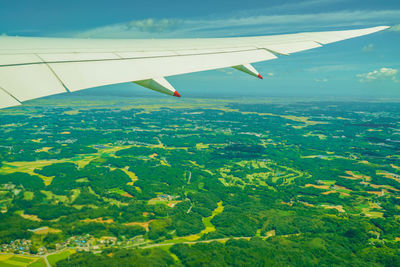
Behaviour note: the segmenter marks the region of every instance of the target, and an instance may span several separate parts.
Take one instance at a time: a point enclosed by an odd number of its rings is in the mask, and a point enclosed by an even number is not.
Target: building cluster
[[[53,244],[52,248],[42,246],[32,251],[33,245],[31,240],[27,239],[18,239],[14,240],[7,244],[0,244],[0,252],[4,253],[23,254],[27,255],[31,254],[40,255],[45,255],[49,253],[57,252],[63,250],[67,248],[75,249],[78,251],[100,251],[106,248],[117,247],[134,246],[144,242],[143,236],[137,236],[131,239],[119,240],[115,237],[111,236],[104,236],[99,238],[95,238],[88,234],[81,236],[75,236],[68,238],[65,242]]]
[[[162,194],[158,196],[158,199],[161,201],[171,201],[179,198],[181,196],[173,196],[166,194]]]
[[[8,244],[1,244],[0,247],[0,251],[4,253],[26,254],[28,254],[30,253],[31,244],[32,244],[31,240],[23,239],[17,239],[12,241]]]

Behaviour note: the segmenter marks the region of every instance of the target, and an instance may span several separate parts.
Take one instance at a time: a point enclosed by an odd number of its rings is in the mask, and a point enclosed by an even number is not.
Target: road
[[[42,257],[44,258],[45,263],[47,267],[51,267],[51,265],[48,260],[47,257],[47,256]]]
[[[70,249],[68,248],[64,248],[64,249],[50,253],[46,254],[42,256],[45,262],[47,267],[51,267],[51,265],[48,260],[47,257],[54,254],[58,254],[63,252],[64,251]]]
[[[210,243],[215,241],[220,242],[225,242],[231,239],[238,240],[242,239],[249,240],[254,237],[228,237],[226,238],[213,239],[205,240],[190,241],[178,242],[181,244],[189,244],[206,243]],[[172,243],[163,243],[153,244],[145,246],[141,246],[140,248],[144,249],[157,247],[174,245],[179,243],[170,242]],[[266,236],[261,236],[260,238],[266,239],[271,237],[274,236],[275,236],[275,231],[269,231]]]

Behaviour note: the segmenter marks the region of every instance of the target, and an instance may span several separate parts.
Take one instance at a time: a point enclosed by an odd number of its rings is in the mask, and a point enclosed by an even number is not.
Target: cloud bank
[[[398,24],[393,26],[389,29],[391,30],[389,31],[400,32],[400,24]]]
[[[379,80],[390,80],[394,82],[398,82],[397,75],[398,75],[398,71],[397,69],[389,68],[380,68],[382,69],[372,71],[372,72],[356,75],[360,78],[360,82],[371,82]]]
[[[380,10],[376,11],[345,11],[325,13],[304,14],[267,15],[213,18],[215,17],[196,19],[181,19],[177,18],[134,20],[129,22],[109,25],[74,33],[70,33],[70,36],[81,38],[167,38],[198,37],[220,37],[268,34],[290,32],[325,30],[339,28],[358,28],[388,24],[392,21],[398,20],[400,16],[400,10]],[[391,29],[396,30],[397,26]]]

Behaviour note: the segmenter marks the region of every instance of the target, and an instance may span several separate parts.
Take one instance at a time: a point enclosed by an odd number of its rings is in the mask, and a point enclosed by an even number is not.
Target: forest
[[[400,266],[400,102],[371,102],[283,101],[275,103],[250,100],[198,103],[194,99],[173,107],[155,98],[155,103],[140,106],[132,100],[117,99],[106,101],[94,101],[89,105],[81,105],[79,101],[66,98],[64,104],[53,105],[53,100],[40,100],[30,106],[0,111],[0,135],[3,142],[0,146],[0,240],[2,252],[35,255],[43,255],[68,248],[74,250],[73,254],[57,262],[57,266],[347,266]],[[28,245],[15,247],[16,242]]]

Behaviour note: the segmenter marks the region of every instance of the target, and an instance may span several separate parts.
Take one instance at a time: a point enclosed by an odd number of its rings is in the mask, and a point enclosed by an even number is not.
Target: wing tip
[[[379,27],[375,27],[375,28],[377,31],[381,31],[392,28],[392,26],[377,26]]]

